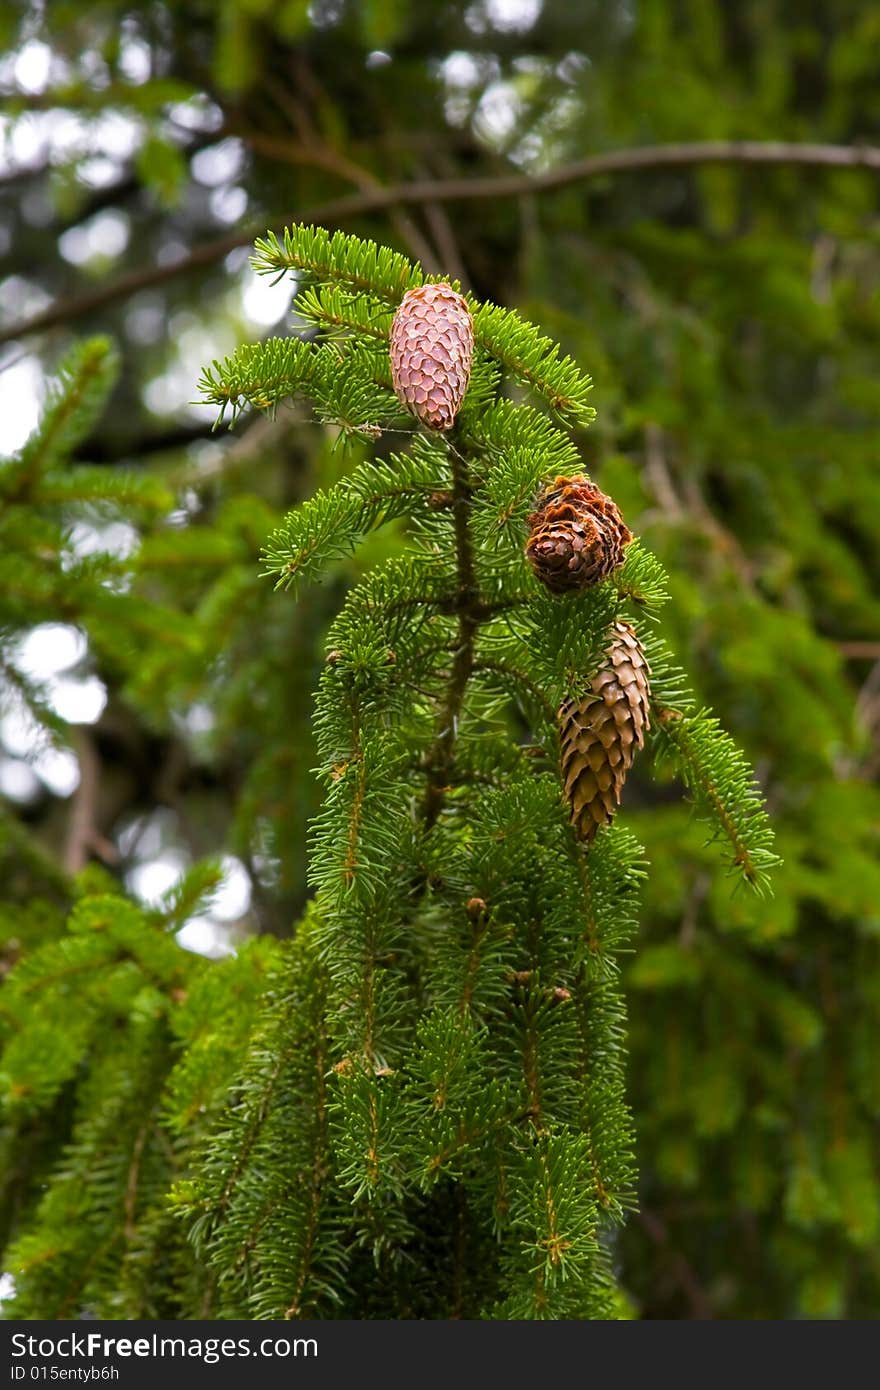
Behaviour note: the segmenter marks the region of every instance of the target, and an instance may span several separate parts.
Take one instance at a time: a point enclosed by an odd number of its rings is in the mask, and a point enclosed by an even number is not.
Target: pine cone
[[[393,384],[399,399],[423,424],[432,429],[445,431],[453,426],[469,381],[474,339],[472,316],[465,300],[447,284],[428,284],[407,291],[395,314],[391,329],[390,353]]]
[[[629,623],[615,622],[605,661],[591,682],[591,693],[580,701],[566,700],[558,711],[562,746],[561,761],[565,794],[571,809],[571,819],[580,837],[591,842],[600,826],[610,823],[621,798],[621,790],[637,749],[642,747],[649,724],[649,667],[638,638]]]
[[[542,491],[537,500],[536,509],[528,518],[530,534],[525,553],[537,578],[555,595],[593,586],[606,578],[623,563],[625,546],[632,540],[632,534],[624,523],[617,505],[583,474],[572,477],[558,477]]]

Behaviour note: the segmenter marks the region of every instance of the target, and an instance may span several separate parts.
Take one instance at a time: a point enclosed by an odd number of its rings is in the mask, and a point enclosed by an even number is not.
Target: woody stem
[[[471,494],[468,464],[462,454],[453,446],[450,453],[452,474],[452,505],[457,577],[455,603],[458,619],[457,639],[444,698],[438,717],[434,742],[427,760],[428,782],[422,809],[426,827],[430,830],[441,813],[453,768],[455,745],[466,688],[473,671],[475,640],[481,619],[481,608],[476,586],[473,546],[469,522]]]

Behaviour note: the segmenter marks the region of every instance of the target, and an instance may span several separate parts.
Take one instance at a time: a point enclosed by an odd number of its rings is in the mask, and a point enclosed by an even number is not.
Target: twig
[[[379,179],[369,171],[327,146],[311,144],[307,145],[294,144],[285,139],[243,129],[239,134],[257,154],[282,163],[289,163],[295,166],[306,165],[325,169],[352,184],[364,195],[384,188]],[[411,217],[397,207],[390,207],[391,222],[413,256],[430,272],[437,268],[437,256]]]
[[[644,429],[645,451],[645,473],[660,508],[668,516],[678,520],[683,516],[683,507],[674,487],[667,462],[663,430],[654,422],[647,422]]]
[[[473,546],[469,521],[471,494],[467,462],[453,445],[451,452],[454,530],[456,552],[458,633],[445,700],[439,717],[434,744],[428,756],[428,783],[423,806],[424,821],[428,830],[434,825],[442,811],[452,771],[460,717],[468,684],[473,673],[475,641],[480,622],[476,608],[479,598],[477,594]]]
[[[131,1161],[128,1174],[124,1204],[124,1229],[126,1242],[130,1244],[136,1233],[136,1207],[141,1164],[144,1146],[149,1132],[150,1123],[149,1118],[138,1132],[133,1148]]]
[[[255,456],[270,449],[290,427],[290,419],[286,416],[259,416],[216,457],[207,462],[202,461],[195,464],[188,460],[181,471],[181,481],[193,486],[201,486],[219,477],[228,475],[238,466],[251,464]]]
[[[880,661],[880,642],[852,640],[837,642],[838,649],[845,658]]]
[[[111,436],[105,440],[97,439],[78,445],[71,454],[72,462],[94,464],[115,464],[121,461],[159,453],[171,453],[203,440],[210,440],[216,432],[212,421],[190,425],[177,425],[130,439]]]
[[[880,650],[876,660],[859,693],[856,703],[855,716],[857,723],[865,729],[872,743],[872,749],[861,765],[855,765],[863,778],[874,779],[880,767]],[[850,776],[854,769],[850,767],[847,772]]]
[[[717,550],[737,573],[744,587],[750,591],[755,591],[755,574],[753,566],[738,539],[712,512],[695,479],[689,479],[684,488],[687,511],[691,518],[695,520],[703,533],[711,539]]]
[[[160,266],[149,266],[126,274],[100,288],[55,303],[45,310],[6,329],[0,330],[0,343],[11,341],[74,320],[135,293],[144,288],[155,286],[199,268],[211,265],[234,249],[251,241],[253,228],[246,235],[237,234],[202,244],[183,258]]]
[[[705,164],[779,165],[788,164],[818,167],[880,169],[880,146],[748,141],[707,141],[639,147],[600,154],[538,175],[509,175],[480,179],[423,180],[365,190],[313,208],[295,211],[295,220],[321,224],[341,222],[349,218],[403,204],[412,205],[516,197],[529,193],[550,191],[576,183],[617,174]],[[60,325],[144,289],[213,263],[235,249],[251,242],[266,229],[256,223],[243,231],[202,245],[173,263],[136,270],[101,288],[56,303],[45,310],[0,332],[0,344]]]
[[[439,251],[439,262],[447,273],[460,282],[465,292],[471,288],[469,279],[455,234],[449,217],[441,202],[435,201],[425,203],[425,216],[433,241]]]
[[[92,733],[80,727],[76,732],[74,743],[79,762],[80,780],[72,801],[63,858],[64,870],[71,875],[79,873],[87,864],[90,852],[95,854],[106,864],[115,863],[119,857],[117,847],[103,835],[97,825],[97,806],[100,790],[101,764]]]

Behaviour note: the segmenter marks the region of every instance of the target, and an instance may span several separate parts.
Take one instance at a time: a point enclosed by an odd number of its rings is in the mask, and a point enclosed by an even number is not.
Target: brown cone
[[[600,826],[609,824],[621,799],[621,790],[637,749],[642,748],[649,725],[649,667],[639,640],[630,624],[616,621],[605,660],[591,682],[591,693],[580,701],[566,700],[560,708],[561,761],[564,790],[571,812],[571,820],[581,838],[591,842]]]
[[[590,587],[604,580],[623,563],[625,546],[632,540],[632,535],[622,518],[616,503],[582,474],[571,477],[559,477],[544,489],[537,500],[536,510],[527,518],[530,532],[525,554],[537,578],[555,595]]]
[[[428,284],[407,291],[396,312],[391,327],[390,354],[393,385],[400,400],[427,428],[446,431],[453,426],[469,381],[474,337],[472,316],[465,300],[447,284]]]

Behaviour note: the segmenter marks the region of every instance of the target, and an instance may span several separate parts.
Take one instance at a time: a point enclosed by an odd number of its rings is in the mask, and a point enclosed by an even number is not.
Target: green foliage
[[[260,274],[282,276],[289,271],[313,288],[303,301],[304,317],[363,338],[366,344],[391,330],[387,306],[396,306],[405,291],[435,277],[425,277],[400,254],[341,232],[330,234],[323,228],[297,226],[286,229],[281,240],[273,233],[257,241],[253,266]],[[570,358],[561,355],[559,347],[514,313],[489,304],[479,305],[472,301],[476,347],[501,364],[513,378],[544,399],[554,412],[571,424],[589,425],[595,413],[585,400],[591,386]]]
[[[320,1244],[345,1249],[328,1282],[364,1290],[356,1316],[608,1311],[616,1317],[875,1317],[878,1304],[877,181],[868,169],[640,162],[625,173],[570,182],[558,175],[585,155],[701,139],[862,143],[875,128],[879,68],[875,15],[852,2],[794,8],[546,1],[512,28],[497,8],[227,1],[0,6],[10,164],[3,181],[4,432],[35,390],[35,359],[63,360],[72,332],[113,335],[120,369],[105,410],[68,433],[63,409],[34,456],[35,488],[12,458],[0,509],[0,976],[65,937],[71,902],[140,887],[136,866],[160,851],[196,863],[165,933],[211,909],[197,904],[215,856],[234,854],[253,888],[250,905],[229,933],[240,955],[198,967],[172,1025],[131,1034],[131,1094],[161,1097],[158,1163],[123,1100],[119,1013],[89,1003],[88,1038],[65,1005],[44,1009],[40,989],[22,995],[11,1034],[34,1012],[49,1076],[83,1058],[44,1109],[9,1119],[0,1169],[14,1175],[1,1220],[15,1241],[34,1231],[36,1202],[62,1179],[75,1123],[85,1190],[91,1170],[140,1173],[130,1256],[115,1243],[73,1304],[86,1312],[288,1311],[278,1228],[218,1293],[191,1255],[186,1187],[260,1069],[250,1037],[281,1046],[272,1013],[295,986],[289,946],[242,946],[250,932],[281,936],[303,917],[307,828],[322,789],[347,764],[329,822],[314,825],[328,868],[357,783],[349,687],[362,690],[360,726],[382,757],[366,786],[389,789],[389,823],[376,832],[415,835],[424,801],[439,674],[459,648],[447,492],[454,455],[434,440],[423,491],[383,501],[369,490],[369,470],[418,468],[412,418],[399,413],[383,349],[395,303],[442,268],[471,290],[483,330],[454,446],[468,458],[476,587],[500,610],[482,621],[460,724],[455,773],[432,832],[406,850],[418,873],[393,880],[417,911],[399,943],[404,1001],[391,962],[378,973],[388,1051],[405,1063],[378,1081],[350,1072],[350,1090],[327,1106],[332,1167]],[[736,846],[700,804],[707,767],[689,769],[656,716],[614,827],[588,857],[606,905],[601,941],[619,928],[619,957],[602,951],[587,981],[567,981],[537,1035],[570,1056],[572,1019],[600,1059],[581,1093],[592,1097],[594,1117],[552,1119],[599,1137],[609,1194],[636,1199],[618,1100],[623,1050],[607,1048],[627,996],[627,1096],[637,1125],[639,1215],[590,1247],[605,1211],[589,1186],[568,1208],[578,1272],[552,1288],[542,1238],[541,1164],[565,1187],[564,1162],[550,1143],[519,1148],[507,1121],[521,1073],[495,1059],[521,1044],[526,997],[511,977],[530,967],[516,923],[530,903],[521,864],[555,857],[519,820],[545,824],[555,783],[555,699],[582,689],[597,658],[605,612],[633,619],[654,665],[655,704],[694,721],[720,772],[749,775],[697,712],[710,705],[754,763],[785,861],[772,870],[772,895],[730,890]],[[643,544],[581,624],[579,602],[553,606],[540,598],[520,562],[525,518],[544,477],[586,469],[619,504]],[[297,310],[272,343],[235,350],[254,331],[240,243],[268,225],[269,277],[291,274],[280,229],[294,213],[331,231],[291,230]],[[383,1107],[382,1196],[363,1199],[352,1223],[350,1197],[364,1173],[354,1134],[369,1133],[371,1099]],[[63,625],[83,653],[61,683],[35,675],[26,658]],[[558,360],[547,392],[534,387],[555,341],[596,378],[564,382],[574,413],[553,413]],[[285,593],[285,566],[332,509],[296,501],[335,497],[341,524]],[[107,707],[94,724],[70,726],[56,693],[97,676]],[[112,1133],[89,1135],[90,1069],[106,1065],[117,1123]],[[185,401],[210,357],[214,410],[236,420],[232,435],[215,434]],[[447,1153],[458,1117],[501,1098],[494,1135]],[[35,1267],[17,1279],[26,1306],[44,1317],[72,1288],[51,1284]],[[314,914],[294,968],[313,979],[335,934]],[[470,197],[389,203],[404,183],[449,179]],[[483,179],[549,173],[522,194],[479,196]],[[472,924],[463,895],[478,883],[508,904]],[[560,921],[583,910],[563,873],[550,877]],[[363,1029],[356,950],[338,978],[352,987],[352,1033]],[[66,796],[48,774],[60,748],[81,784]],[[311,1095],[308,1070],[293,1069],[282,1104]],[[516,1191],[518,1244],[494,1193]],[[388,900],[375,940],[399,950]],[[63,1245],[69,1188],[49,1214]],[[494,305],[515,305],[542,333],[508,320]],[[650,876],[635,881],[641,857],[629,835],[646,845]],[[385,284],[351,285],[355,262]],[[490,1157],[507,1145],[511,1169],[496,1175]],[[495,1022],[510,1021],[514,1042],[501,1044]],[[348,474],[368,489],[349,505]],[[446,1107],[432,1101],[437,1085],[450,1092]]]
[[[268,573],[279,575],[279,584],[286,587],[298,579],[317,580],[326,567],[352,553],[366,534],[375,527],[396,518],[430,510],[432,497],[441,491],[446,480],[443,469],[445,454],[421,439],[410,456],[392,455],[385,461],[362,464],[328,492],[320,492],[288,515],[280,527],[269,537],[265,551]]]
[[[683,778],[713,823],[715,835],[727,837],[732,855],[731,867],[755,888],[765,885],[768,870],[777,864],[778,858],[772,848],[772,834],[767,824],[762,799],[755,783],[754,774],[742,755],[709,712],[703,710],[689,717],[681,715],[679,711],[664,708],[658,713],[662,731],[668,743],[674,746]]]
[[[172,499],[168,489],[153,477],[119,473],[84,465],[70,467],[69,453],[86,435],[105,402],[116,375],[115,355],[107,339],[92,339],[73,349],[61,364],[40,424],[19,452],[0,462],[0,579],[0,711],[32,718],[44,744],[64,743],[66,732],[40,685],[21,665],[20,644],[34,623],[64,620],[73,625],[93,621],[95,646],[110,654],[129,644],[132,630],[152,618],[149,605],[124,599],[118,590],[127,566],[110,553],[79,555],[74,543],[75,525],[86,521],[107,524],[124,516],[148,526],[169,509]],[[0,807],[0,835],[18,841],[14,825],[7,825],[7,809]]]
[[[16,1278],[16,1310],[23,1316],[70,1317],[83,1306],[104,1317],[171,1316],[206,1283],[193,1253],[170,1214],[167,1190],[216,1113],[247,1045],[255,1004],[265,988],[266,949],[257,941],[233,962],[214,966],[179,949],[170,934],[179,900],[152,918],[121,897],[98,894],[86,887],[61,938],[31,953],[12,976],[4,993],[5,1033],[11,1040],[3,1053],[4,1129],[4,1204],[11,1203],[21,1232],[8,1253]],[[61,1155],[48,1169],[43,1155],[49,1140]],[[53,1039],[65,1045],[54,1053]]]
[[[619,579],[570,599],[552,600],[529,575],[523,555],[527,498],[566,454],[564,440],[528,406],[492,399],[501,382],[490,374],[449,439],[415,436],[411,452],[366,462],[292,511],[270,537],[264,556],[282,584],[316,578],[391,519],[409,521],[412,547],[354,588],[330,630],[314,720],[324,804],[311,829],[312,912],[261,984],[266,954],[255,947],[221,968],[185,957],[170,937],[217,887],[217,868],[199,864],[152,918],[123,899],[92,890],[75,906],[62,936],[27,954],[7,983],[5,1073],[11,1149],[25,1121],[63,1113],[68,1136],[45,1191],[10,1251],[19,1313],[207,1311],[218,1317],[457,1315],[544,1318],[607,1316],[615,1305],[607,1239],[633,1203],[632,1133],[623,1083],[625,1018],[617,960],[632,939],[642,850],[626,831],[605,832],[589,850],[575,840],[559,792],[554,711],[564,697],[585,692],[622,603],[656,607],[666,595],[659,562],[636,548]],[[325,287],[357,287],[343,337],[324,344],[280,339],[215,365],[202,382],[207,398],[273,406],[300,391],[338,425],[375,358],[373,317],[357,306],[414,282],[403,258],[348,239],[293,230],[284,237],[284,262],[309,271],[313,312]],[[746,881],[772,862],[767,822],[742,764],[705,736],[699,717],[671,745],[723,828],[733,818]],[[481,337],[515,378],[529,380],[559,413],[577,418],[577,371],[511,313],[476,311]],[[66,375],[36,441],[53,439],[86,394],[88,353]],[[443,1273],[429,1300],[406,1272],[429,1237]],[[160,533],[145,542],[141,566],[168,563]],[[234,554],[215,539],[198,562],[228,564]],[[385,1295],[356,1271],[369,1251]],[[449,1202],[457,1213],[442,1237],[432,1225]],[[161,1296],[149,1294],[161,1261]],[[523,440],[536,450],[525,470]]]
[[[345,1198],[353,1205],[358,1236],[391,1271],[416,1237],[418,1192],[451,1181],[473,1229],[471,1240],[501,1241],[500,1280],[491,1294],[456,1277],[459,1297],[492,1316],[601,1316],[611,1296],[603,1234],[632,1202],[631,1138],[623,1085],[623,1017],[615,957],[635,929],[630,901],[641,871],[639,846],[622,832],[604,836],[587,855],[566,828],[556,775],[527,768],[523,737],[510,741],[516,704],[487,687],[477,673],[506,676],[537,705],[543,756],[556,762],[554,711],[563,697],[586,690],[622,600],[655,607],[665,598],[665,578],[653,557],[634,549],[619,582],[571,600],[552,600],[536,586],[523,561],[524,515],[540,482],[573,456],[564,437],[526,405],[471,397],[450,440],[417,441],[411,455],[366,465],[292,512],[266,546],[267,568],[283,583],[311,577],[353,549],[375,525],[406,515],[413,529],[413,557],[376,573],[352,594],[327,639],[330,650],[318,697],[316,725],[325,803],[312,834],[311,871],[318,902],[313,935],[326,977],[326,1046],[336,1059],[328,1101],[329,1155],[302,1161],[309,1172],[334,1162],[339,1189],[334,1197],[298,1184],[301,1236],[315,1229],[319,1204]],[[308,272],[306,317],[345,326],[336,371],[356,371],[384,320],[362,305],[397,295],[414,280],[402,260],[347,239],[296,229],[258,248],[262,266]],[[513,314],[476,311],[477,337],[516,378],[530,381],[560,414],[575,414],[579,388],[574,370]],[[718,790],[711,802],[721,824],[736,813],[749,877],[770,836],[765,816],[744,799],[726,752],[693,738],[685,766]],[[211,400],[228,393],[253,399],[262,379],[241,354],[206,383]],[[290,350],[289,393],[322,379],[298,347]],[[273,1116],[277,1069],[261,1070],[253,1113]],[[325,1256],[335,1268],[345,1245],[331,1231]],[[308,1235],[308,1259],[320,1267],[321,1243]],[[464,681],[456,675],[455,651],[468,654]],[[334,287],[342,282],[359,296],[344,304]],[[279,1314],[283,1305],[258,1302],[261,1312]],[[466,504],[466,533],[454,519]],[[311,363],[329,349],[311,344]],[[312,392],[325,409],[324,383]],[[272,390],[284,394],[280,371]]]

